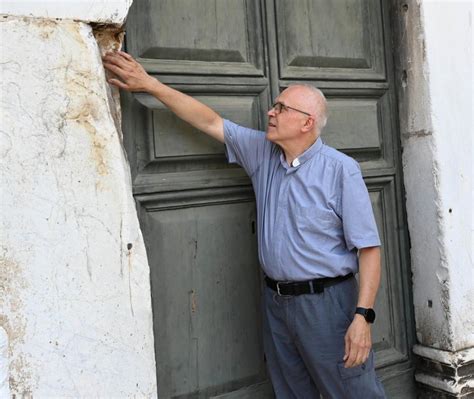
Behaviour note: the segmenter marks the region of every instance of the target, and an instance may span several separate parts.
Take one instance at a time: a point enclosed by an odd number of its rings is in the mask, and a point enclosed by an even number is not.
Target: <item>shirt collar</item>
[[[281,149],[280,157],[280,161],[282,165],[288,172],[295,171],[308,160],[312,158],[315,154],[319,152],[324,144],[321,138],[322,137],[318,137],[316,141],[308,148],[301,154],[293,160],[291,166],[287,163],[283,152]]]

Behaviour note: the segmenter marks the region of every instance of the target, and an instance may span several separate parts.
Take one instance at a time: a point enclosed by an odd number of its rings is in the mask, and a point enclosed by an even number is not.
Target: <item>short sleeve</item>
[[[249,176],[253,175],[264,158],[265,147],[267,143],[264,132],[243,127],[225,119],[224,121],[224,131],[226,155],[229,163],[236,163],[243,167]]]
[[[369,247],[380,246],[381,244],[370,199],[368,191],[363,179],[359,166],[355,160],[351,165],[343,167],[342,173],[341,202],[341,213],[345,240],[348,249],[351,251],[355,248],[359,249]]]

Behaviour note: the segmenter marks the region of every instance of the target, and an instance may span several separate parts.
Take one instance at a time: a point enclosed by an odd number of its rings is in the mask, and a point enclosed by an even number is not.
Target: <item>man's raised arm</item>
[[[152,95],[160,101],[179,117],[205,133],[209,135],[223,143],[224,139],[223,120],[217,113],[207,106],[191,97],[172,88],[163,84],[156,79],[147,74],[143,67],[128,54],[121,51],[107,53],[103,58],[104,67],[116,75],[119,79],[115,78],[109,79],[108,83],[125,90],[135,92],[146,92]]]

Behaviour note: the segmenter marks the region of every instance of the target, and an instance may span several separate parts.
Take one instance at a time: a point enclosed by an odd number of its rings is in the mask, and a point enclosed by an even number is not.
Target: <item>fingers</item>
[[[108,52],[102,59],[104,67],[119,78],[114,80],[117,83],[113,84],[118,87],[123,88],[129,91],[146,91],[155,83],[145,70],[133,57],[122,51]]]
[[[135,61],[133,57],[127,53],[119,50],[120,51],[117,51],[118,54],[126,59],[130,61]]]
[[[351,349],[348,355],[344,356],[345,366],[347,368],[358,366],[364,363],[368,358],[371,349],[365,346],[361,346],[352,344]]]
[[[353,367],[357,365],[357,359],[360,357],[358,347],[355,345],[351,345],[350,348],[350,350],[346,360],[345,361],[345,367],[348,368]]]
[[[355,367],[365,362],[369,356],[371,345],[371,336],[370,332],[364,324],[362,324],[362,330],[358,325],[356,321],[354,324],[350,326],[345,336],[345,352],[343,360],[346,368]]]
[[[345,353],[343,359],[343,361],[346,361],[348,359],[350,352],[350,342],[351,342],[348,336],[348,334],[346,334],[345,337]]]
[[[126,77],[127,71],[125,71],[121,68],[113,64],[107,63],[109,62],[104,62],[104,67],[119,77],[123,79]]]
[[[106,64],[110,65],[114,65],[124,70],[130,70],[134,67],[132,62],[133,58],[130,60],[124,57],[115,51],[114,53],[107,53],[102,59],[104,63],[104,65]]]
[[[129,86],[117,79],[109,79],[108,82],[109,83],[121,89],[128,90],[130,90]]]

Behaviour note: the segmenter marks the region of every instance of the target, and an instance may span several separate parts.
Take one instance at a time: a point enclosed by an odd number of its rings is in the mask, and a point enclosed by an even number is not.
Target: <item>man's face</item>
[[[304,94],[301,89],[295,87],[291,87],[286,89],[275,99],[275,103],[280,103],[284,105],[278,113],[278,109],[272,108],[268,111],[268,124],[266,136],[268,140],[280,145],[286,141],[293,141],[298,140],[301,136],[301,129],[310,116],[305,113],[309,113],[306,108],[308,108],[304,98]],[[287,109],[285,106],[292,107]],[[297,110],[304,111],[299,113]]]

